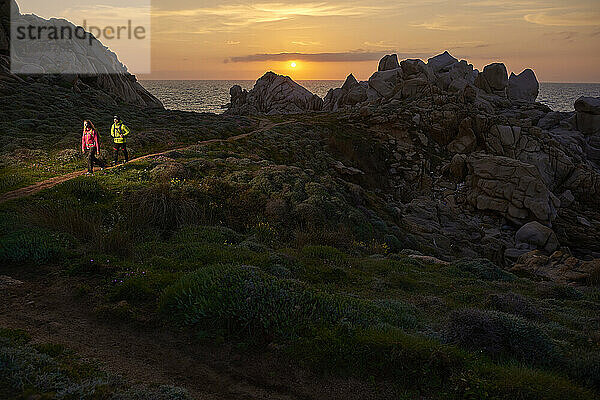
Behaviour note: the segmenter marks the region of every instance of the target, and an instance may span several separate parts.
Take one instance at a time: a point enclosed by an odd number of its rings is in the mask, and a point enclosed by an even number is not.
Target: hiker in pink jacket
[[[99,136],[97,131],[91,121],[85,119],[84,124],[82,139],[82,153],[88,152],[88,170],[87,174],[89,175],[93,174],[93,168],[95,162],[98,165],[103,169],[105,166],[104,162],[98,159],[95,155],[99,153]]]

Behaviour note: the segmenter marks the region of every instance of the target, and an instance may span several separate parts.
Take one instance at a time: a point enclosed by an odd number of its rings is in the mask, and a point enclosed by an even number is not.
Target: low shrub
[[[164,288],[165,288],[174,281],[177,275],[173,273],[148,271],[149,272],[136,270],[137,271],[128,271],[120,275],[112,281],[113,285],[109,294],[110,301],[120,301],[125,300],[130,303],[135,304],[139,304],[156,300]]]
[[[600,392],[600,352],[596,351],[588,351],[580,349],[567,355],[568,357],[565,362],[564,369],[569,376],[577,380],[588,387],[591,387]]]
[[[512,274],[503,270],[487,259],[465,259],[452,263],[452,266],[458,270],[467,272],[482,280],[493,280],[510,281],[517,278]]]
[[[487,311],[476,309],[455,310],[450,314],[445,333],[446,342],[457,344],[470,350],[480,350],[495,358],[509,358],[518,360],[528,364],[547,364],[555,361],[555,349],[551,340],[539,327],[524,319],[506,313],[494,311]]]
[[[157,388],[135,387],[122,392],[114,394],[111,398],[111,400],[192,400],[192,398],[186,390],[181,388],[169,385],[162,385]]]
[[[85,210],[74,206],[70,204],[56,202],[51,204],[46,204],[34,207],[29,212],[29,217],[34,224],[50,230],[62,232],[70,235],[78,240],[92,244],[96,244],[101,242],[103,234],[103,218],[102,214],[90,209]]]
[[[295,281],[279,279],[253,268],[247,268],[228,265],[217,265],[201,269],[184,277],[176,283],[165,290],[160,301],[160,311],[186,325],[197,325],[205,329],[225,329],[229,334],[244,335],[260,340],[289,339],[301,336],[306,330],[316,326],[333,326],[344,323],[353,326],[372,326],[384,324],[399,327],[416,327],[416,318],[408,308],[402,310],[398,303],[380,305],[370,301],[319,292]]]
[[[595,286],[600,286],[600,266],[596,266],[590,273],[588,278],[587,281],[588,285]]]
[[[6,330],[0,330],[0,392],[3,399],[70,399],[93,400],[103,399],[134,400],[192,400],[184,389],[168,386],[161,386],[157,388],[151,388],[144,386],[128,387],[120,376],[104,372],[95,364],[79,358],[73,353],[65,350],[62,346],[43,344],[33,346],[21,341],[17,341],[7,338]]]
[[[25,331],[20,329],[14,329],[0,328],[0,338],[6,339],[8,343],[19,345],[23,345],[29,343],[32,337]]]
[[[176,189],[166,184],[161,184],[157,185],[151,185],[140,190],[135,191],[127,195],[124,201],[124,213],[126,217],[126,229],[133,232],[149,229],[160,231],[171,231],[183,226],[198,223],[201,219],[201,211],[198,204],[188,192],[187,194],[186,188]]]
[[[86,202],[97,202],[104,201],[109,196],[111,196],[109,191],[104,188],[96,178],[80,177],[75,179],[69,180],[59,185],[56,189],[58,191],[73,197],[78,200]]]
[[[322,373],[328,373],[389,379],[402,388],[419,389],[430,393],[444,386],[452,376],[464,367],[465,356],[457,349],[426,338],[408,334],[398,329],[389,329],[326,327],[317,331],[313,337],[301,339],[290,347],[289,353]]]
[[[333,247],[329,246],[304,246],[300,252],[300,256],[305,260],[311,262],[309,261],[325,262],[330,264],[337,265],[343,264],[346,262],[347,258],[346,254],[339,250]]]
[[[548,299],[553,299],[561,301],[566,300],[579,300],[583,298],[583,292],[571,286],[549,282],[547,283],[545,282],[540,284],[536,288],[536,290],[541,297]]]
[[[525,297],[519,294],[513,292],[492,294],[487,297],[484,303],[485,306],[494,310],[512,314],[533,320],[541,320],[543,316],[540,310],[539,310]]]
[[[220,226],[188,226],[181,229],[173,235],[170,242],[180,243],[196,242],[218,244],[237,244],[241,242],[243,238],[242,236],[231,229]]]
[[[41,265],[49,263],[58,259],[64,252],[67,246],[66,239],[56,234],[38,230],[31,230],[27,231],[19,231],[3,236],[0,240],[0,265],[13,265],[32,264]]]
[[[396,253],[402,250],[403,249],[403,245],[401,241],[394,235],[389,234],[384,236],[384,242],[387,246],[390,252],[392,253]]]
[[[260,222],[253,227],[252,227],[251,231],[255,240],[259,243],[269,246],[273,246],[276,244],[276,240],[278,236],[276,229],[267,222]]]
[[[462,372],[452,379],[451,385],[454,389],[454,398],[476,400],[486,399],[537,400],[590,400],[598,398],[590,391],[579,387],[572,382],[554,373],[516,365],[496,365],[489,363],[477,363],[467,370]]]

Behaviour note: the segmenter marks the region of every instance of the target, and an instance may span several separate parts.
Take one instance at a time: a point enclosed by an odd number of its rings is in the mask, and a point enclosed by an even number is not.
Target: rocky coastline
[[[389,184],[389,203],[409,230],[430,243],[449,259],[459,256],[484,256],[515,270],[527,270],[544,278],[581,281],[596,268],[600,259],[600,202],[600,98],[581,97],[575,103],[573,113],[556,112],[536,101],[540,84],[531,68],[509,76],[504,63],[492,63],[479,71],[466,61],[457,59],[446,52],[425,61],[414,59],[399,61],[395,54],[385,56],[380,61],[376,72],[367,81],[359,82],[351,73],[340,88],[330,90],[322,101],[289,78],[269,72],[257,81],[254,89],[246,92],[235,86],[231,89],[232,100],[227,115],[315,115],[332,112],[340,122],[364,129],[364,134],[376,137],[388,149],[385,177]],[[541,259],[534,254],[545,254],[546,268],[540,268]],[[547,270],[561,270],[561,279],[549,274]],[[364,173],[353,167],[354,172],[350,175]]]

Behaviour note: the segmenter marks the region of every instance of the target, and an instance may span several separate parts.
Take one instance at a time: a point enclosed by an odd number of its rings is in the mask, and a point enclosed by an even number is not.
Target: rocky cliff
[[[268,72],[258,80],[252,90],[248,91],[244,90],[238,85],[233,86],[230,91],[231,99],[227,114],[241,115],[264,114],[268,115],[279,114],[294,114],[311,111],[321,111],[323,103],[323,100],[292,80],[290,77],[278,75],[272,72]]]
[[[59,51],[48,51],[44,47],[44,43],[29,43],[31,47],[10,56],[10,24],[11,20],[25,26],[57,27],[58,29],[65,27],[75,30],[75,25],[63,19],[54,19],[47,20],[31,14],[26,15],[20,14],[18,6],[13,0],[0,0],[0,81],[20,81],[25,77],[47,83],[69,86],[76,92],[91,92],[99,91],[118,101],[147,108],[163,108],[162,103],[142,87],[137,80],[118,59],[117,55],[112,52],[99,41],[92,37],[91,46],[85,45],[76,40],[61,42]],[[70,73],[73,71],[85,71],[90,73],[82,74]],[[11,61],[13,62],[12,69],[16,74],[11,73]]]
[[[338,121],[363,128],[365,134],[380,140],[388,150],[386,182],[390,207],[395,209],[401,225],[438,256],[449,258],[469,256],[484,256],[501,264],[527,266],[533,263],[519,259],[535,249],[549,255],[555,252],[589,261],[600,258],[600,201],[600,99],[581,97],[575,104],[575,112],[565,113],[554,112],[546,106],[535,102],[540,87],[534,73],[531,69],[509,76],[505,64],[493,63],[478,71],[466,61],[460,61],[446,52],[426,61],[412,59],[399,61],[396,55],[385,56],[379,63],[378,70],[365,82],[359,82],[350,74],[342,87],[330,90],[323,103],[322,111],[334,112]],[[287,81],[292,90],[280,86],[277,90],[278,105],[267,112],[284,113],[288,106],[296,112],[319,109],[307,101],[293,107],[284,103],[301,92],[304,99],[312,99],[310,94]],[[249,93],[233,88],[232,103],[248,104]],[[270,86],[257,83],[261,99],[270,98]],[[257,108],[245,108],[246,113],[266,112]],[[582,264],[570,261],[570,265]]]

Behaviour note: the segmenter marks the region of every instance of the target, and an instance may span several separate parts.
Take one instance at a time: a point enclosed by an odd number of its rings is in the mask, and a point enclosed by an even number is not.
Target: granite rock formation
[[[433,256],[452,260],[453,255],[486,257],[501,264],[512,264],[530,251],[538,251],[549,256],[559,248],[569,248],[576,260],[587,261],[600,258],[600,244],[595,238],[600,237],[600,140],[599,133],[600,99],[581,98],[576,103],[574,112],[555,112],[536,101],[539,87],[534,71],[528,70],[509,76],[503,63],[492,63],[479,72],[466,61],[457,59],[445,52],[428,60],[398,60],[392,55],[385,56],[378,65],[378,70],[365,82],[359,82],[350,74],[341,88],[330,90],[325,99],[322,111],[335,112],[340,121],[364,127],[366,134],[382,140],[389,152],[386,180],[389,192],[389,207],[396,209],[400,224],[422,247],[429,247]],[[250,93],[237,88],[232,91],[232,100],[239,99],[245,104]],[[344,179],[356,179],[362,174],[348,174],[346,168],[339,172]],[[304,103],[305,107],[291,107],[295,112],[302,108],[313,110]],[[286,106],[278,104],[277,111],[285,110]],[[299,89],[288,85],[291,94]],[[280,95],[281,100],[295,97]]]
[[[534,72],[530,69],[526,69],[517,75],[511,72],[508,82],[507,94],[509,99],[513,101],[523,100],[521,101],[533,102],[537,99],[539,92],[539,84]]]
[[[102,92],[115,100],[146,108],[163,108],[162,103],[140,85],[135,76],[130,74],[127,69],[118,59],[117,55],[112,52],[99,41],[92,37],[91,45],[83,45],[81,40],[59,41],[60,49],[49,51],[47,43],[25,42],[29,47],[21,48],[9,57],[10,43],[10,21],[26,26],[30,25],[47,27],[68,28],[74,31],[76,27],[70,22],[63,19],[44,19],[32,14],[20,14],[18,6],[13,0],[0,0],[0,80],[15,81],[25,77],[55,82],[60,85],[68,85],[76,92]],[[85,75],[71,71],[86,71]]]
[[[320,111],[323,107],[323,100],[292,80],[290,77],[279,75],[272,72],[268,72],[258,80],[253,88],[249,91],[243,90],[238,84],[230,89],[231,101],[229,108],[226,113],[230,114],[241,115],[264,114],[268,115],[281,114],[296,114],[311,111]]]

